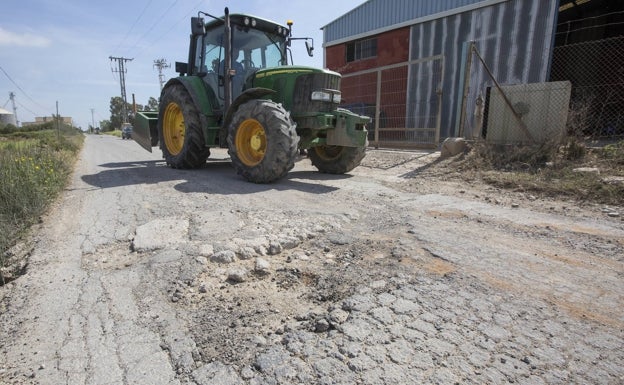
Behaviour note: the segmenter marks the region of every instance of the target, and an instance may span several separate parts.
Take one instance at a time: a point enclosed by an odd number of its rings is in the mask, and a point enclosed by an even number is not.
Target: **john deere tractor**
[[[180,75],[169,80],[162,90],[158,112],[139,112],[136,117],[133,138],[148,151],[159,144],[166,162],[172,168],[195,168],[204,165],[212,147],[226,147],[237,172],[249,181],[257,183],[269,183],[285,176],[293,166],[301,150],[306,150],[313,165],[321,172],[336,174],[346,173],[358,166],[365,155],[367,140],[366,124],[370,119],[338,107],[341,101],[340,74],[328,70],[292,65],[291,44],[293,40],[304,40],[310,57],[313,49],[312,38],[292,38],[292,21],[285,26],[254,16],[230,13],[226,7],[224,17],[217,17],[201,12],[191,19],[191,31],[188,63],[176,62],[175,69]],[[207,23],[202,15],[211,18]]]

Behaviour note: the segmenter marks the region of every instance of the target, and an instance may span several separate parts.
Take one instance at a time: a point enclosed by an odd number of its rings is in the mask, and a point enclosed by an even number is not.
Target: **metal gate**
[[[369,128],[369,143],[377,147],[408,147],[417,148],[438,146],[440,138],[440,124],[442,100],[441,86],[443,81],[443,55],[430,57],[378,68],[343,75],[342,85],[343,107],[372,118]]]

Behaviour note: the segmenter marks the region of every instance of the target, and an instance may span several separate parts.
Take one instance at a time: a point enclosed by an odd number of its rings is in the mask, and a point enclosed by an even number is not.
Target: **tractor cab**
[[[203,18],[193,18],[193,32],[189,54],[189,61],[190,65],[183,69],[181,75],[185,72],[189,75],[193,75],[201,77],[208,87],[213,90],[218,101],[221,110],[226,111],[232,100],[236,99],[244,89],[252,86],[250,79],[258,70],[288,65],[288,53],[291,37],[291,21],[288,27],[254,16],[239,14],[230,14],[227,19],[209,16],[215,19],[205,24]],[[231,99],[228,95],[227,83],[231,82]],[[313,48],[306,43],[310,56]],[[225,22],[229,22],[229,27],[224,28]]]

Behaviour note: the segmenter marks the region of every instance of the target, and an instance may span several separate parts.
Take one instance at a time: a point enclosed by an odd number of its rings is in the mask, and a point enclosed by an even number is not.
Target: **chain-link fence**
[[[556,47],[554,51],[550,73],[550,82],[527,84],[499,84],[497,77],[489,68],[497,63],[485,63],[476,44],[471,45],[466,64],[466,79],[459,134],[468,138],[481,138],[492,143],[540,144],[548,141],[556,142],[567,136],[587,138],[615,138],[624,136],[624,36]]]
[[[572,82],[572,91],[568,129],[570,135],[594,138],[610,138],[624,136],[624,36],[560,46],[554,49],[550,80],[555,81],[566,80]]]
[[[372,120],[368,127],[370,144],[375,146],[406,147],[435,147],[439,143],[440,135],[441,93],[440,88],[443,70],[443,57],[437,56],[344,75],[341,86],[343,102],[343,107],[360,114],[370,116]]]

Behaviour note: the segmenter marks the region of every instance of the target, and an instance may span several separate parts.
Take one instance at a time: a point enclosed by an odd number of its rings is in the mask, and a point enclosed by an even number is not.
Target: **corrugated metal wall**
[[[443,95],[443,106],[441,130],[442,137],[458,135],[457,130],[462,92],[463,66],[465,59],[462,55],[462,49],[466,41],[475,41],[477,49],[500,84],[519,84],[548,81],[550,67],[558,0],[510,0],[505,2],[413,26],[411,36],[411,60],[443,54],[444,60],[444,73],[441,88]],[[470,79],[470,86],[467,103],[466,135],[471,133],[471,117],[478,94],[485,96],[485,89],[494,84],[481,64],[473,58]],[[430,87],[440,87],[440,85],[421,84],[416,76],[411,76],[407,100],[418,99],[419,95],[430,95],[435,89],[426,89]]]

